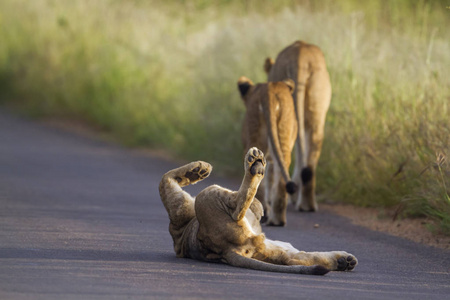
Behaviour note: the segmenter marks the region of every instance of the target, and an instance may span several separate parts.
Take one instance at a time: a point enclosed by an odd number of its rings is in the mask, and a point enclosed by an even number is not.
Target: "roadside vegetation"
[[[243,74],[256,82],[266,81],[262,66],[267,55],[275,58],[279,51],[295,40],[301,39],[319,45],[325,54],[333,87],[332,104],[327,118],[326,135],[318,172],[318,192],[329,201],[351,203],[362,206],[395,208],[397,217],[430,217],[436,222],[429,229],[450,234],[450,52],[450,10],[448,1],[403,0],[393,1],[373,0],[369,1],[219,0],[140,1],[110,0],[106,1],[0,0],[0,102],[36,117],[54,116],[83,120],[115,135],[126,145],[161,149],[186,160],[200,159],[214,163],[216,171],[240,175],[242,150],[240,131],[244,108],[236,88],[237,79]]]

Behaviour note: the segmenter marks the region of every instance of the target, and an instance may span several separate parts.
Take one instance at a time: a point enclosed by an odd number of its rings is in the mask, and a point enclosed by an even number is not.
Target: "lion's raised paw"
[[[249,171],[252,176],[259,175],[263,177],[266,164],[266,161],[264,155],[262,151],[255,147],[251,147],[248,151],[245,158],[245,167],[246,171]]]
[[[177,182],[182,186],[186,186],[190,184],[194,184],[206,178],[210,175],[212,168],[211,164],[201,161],[196,161],[198,162],[193,162],[186,165],[178,169],[177,168],[177,173],[174,177]]]

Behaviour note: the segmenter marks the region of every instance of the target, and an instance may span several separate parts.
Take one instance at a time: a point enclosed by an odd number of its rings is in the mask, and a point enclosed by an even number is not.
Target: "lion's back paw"
[[[337,271],[350,271],[354,269],[358,262],[355,256],[351,255],[352,254],[347,254],[347,255],[339,257],[337,260]]]
[[[186,186],[190,184],[194,184],[206,178],[210,175],[212,168],[211,164],[201,161],[197,161],[188,164],[176,170],[177,171],[174,177],[177,182],[182,186]]]

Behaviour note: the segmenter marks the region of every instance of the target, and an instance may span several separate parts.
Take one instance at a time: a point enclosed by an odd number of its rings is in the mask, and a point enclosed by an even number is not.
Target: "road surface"
[[[308,251],[347,250],[358,257],[360,263],[353,272],[331,272],[324,277],[263,272],[241,269],[225,265],[175,258],[168,229],[168,218],[158,194],[158,184],[163,172],[178,166],[172,162],[142,154],[105,142],[67,132],[20,118],[0,110],[0,299],[422,299],[450,299],[450,253],[353,225],[345,218],[324,212],[300,214],[289,209],[287,228],[263,228],[269,238],[291,242],[296,247]],[[225,179],[212,176],[189,190],[193,195],[213,182],[236,190],[240,179]]]

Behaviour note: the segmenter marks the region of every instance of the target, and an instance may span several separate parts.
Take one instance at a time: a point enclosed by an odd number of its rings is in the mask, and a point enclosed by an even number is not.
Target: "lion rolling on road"
[[[316,173],[317,164],[320,156],[324,135],[325,118],[330,104],[331,96],[331,85],[323,53],[317,46],[300,41],[296,41],[280,52],[275,61],[267,57],[264,67],[270,82],[284,80],[290,77],[295,83],[293,96],[298,123],[298,128],[295,151],[295,165],[292,179],[301,188],[290,197],[295,204],[296,209],[303,211],[317,211],[318,207],[315,197]]]
[[[297,123],[292,93],[296,84],[290,79],[277,82],[262,83],[254,85],[251,80],[243,76],[238,80],[238,88],[245,105],[246,109],[242,130],[242,139],[245,150],[255,146],[266,153],[267,167],[265,178],[261,183],[256,196],[263,204],[267,217],[267,225],[285,226],[286,222],[286,211],[288,200],[287,193],[292,194],[296,192],[298,186],[290,180],[289,169],[291,162],[291,155],[297,135]]]
[[[238,191],[231,191],[216,185],[209,186],[198,194],[195,199],[181,188],[207,178],[212,170],[211,165],[201,161],[193,162],[168,172],[162,178],[159,188],[161,199],[168,213],[170,221],[169,231],[173,239],[174,247],[177,257],[185,257],[210,262],[223,262],[233,266],[266,271],[304,274],[319,275],[326,274],[329,270],[350,271],[357,265],[357,259],[352,255],[343,251],[321,252],[305,252],[295,249],[291,244],[267,239],[262,231],[259,221],[263,212],[262,205],[255,197],[258,187],[264,176],[266,163],[263,152],[256,148],[251,148],[245,156],[244,163],[245,174],[241,185]]]

